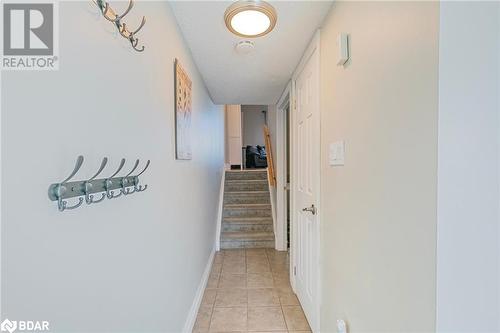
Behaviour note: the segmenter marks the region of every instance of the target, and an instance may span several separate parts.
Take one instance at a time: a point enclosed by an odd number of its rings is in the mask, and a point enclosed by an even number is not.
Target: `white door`
[[[313,331],[319,331],[319,306],[320,302],[319,287],[320,276],[319,263],[319,220],[318,216],[320,173],[320,133],[319,110],[319,50],[318,43],[313,43],[313,49],[306,53],[302,66],[295,79],[295,90],[296,106],[293,123],[295,136],[294,194],[294,211],[295,251],[294,255],[295,273],[295,290]]]
[[[238,165],[242,166],[242,124],[241,109],[241,105],[226,105],[227,123],[227,149],[228,157],[227,162],[230,165]]]

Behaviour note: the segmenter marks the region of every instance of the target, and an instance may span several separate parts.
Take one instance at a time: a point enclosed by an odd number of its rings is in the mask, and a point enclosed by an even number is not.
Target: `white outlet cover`
[[[347,333],[347,326],[345,321],[341,319],[338,319],[337,322],[337,333]]]
[[[342,140],[330,144],[329,149],[329,164],[332,166],[344,166],[345,164],[345,142],[346,141]]]

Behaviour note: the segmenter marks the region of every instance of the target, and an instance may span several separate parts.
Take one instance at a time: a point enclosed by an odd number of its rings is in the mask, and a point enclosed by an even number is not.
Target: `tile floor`
[[[207,286],[197,318],[193,332],[199,333],[210,332],[310,332],[310,328],[297,298],[293,292],[289,283],[289,260],[286,252],[279,252],[272,249],[242,249],[240,250],[223,250],[216,254]]]

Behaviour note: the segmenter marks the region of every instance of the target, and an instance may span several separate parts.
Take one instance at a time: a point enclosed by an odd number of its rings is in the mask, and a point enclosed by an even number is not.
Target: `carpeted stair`
[[[222,219],[221,244],[221,249],[248,248],[274,248],[275,239],[273,229],[273,223],[269,189],[266,170],[228,170],[225,175],[224,198],[224,207]]]

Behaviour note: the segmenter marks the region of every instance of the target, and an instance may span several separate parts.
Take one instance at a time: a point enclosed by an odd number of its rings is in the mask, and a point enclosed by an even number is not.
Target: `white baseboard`
[[[204,272],[196,293],[191,307],[186,320],[183,330],[182,332],[191,333],[194,327],[199,309],[209,277],[211,270],[212,265],[215,254],[215,249],[213,249],[210,255]]]
[[[224,197],[225,175],[225,170],[222,170],[221,182],[220,187],[219,195],[218,210],[216,223],[215,248],[216,251],[220,251],[220,242],[222,218],[224,208],[223,205]]]

